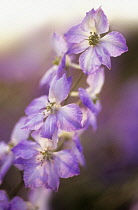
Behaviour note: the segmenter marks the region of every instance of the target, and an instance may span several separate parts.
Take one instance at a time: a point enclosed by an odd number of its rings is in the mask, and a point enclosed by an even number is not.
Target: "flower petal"
[[[57,71],[59,78],[63,76],[64,72],[65,72],[64,69],[66,65],[66,53],[64,54],[63,55],[61,59],[60,63],[58,67],[58,73]]]
[[[95,21],[96,33],[99,34],[105,33],[109,31],[109,23],[107,17],[104,13],[102,9],[101,8],[100,6],[95,12],[94,19]]]
[[[90,46],[88,40],[83,40],[82,42],[74,44],[70,47],[67,53],[70,54],[77,54],[82,52],[88,48]]]
[[[9,208],[8,196],[7,195],[5,191],[4,190],[0,190],[0,208],[1,210],[5,210]]]
[[[98,44],[100,45],[95,46],[95,49],[97,54],[101,61],[101,64],[105,65],[108,69],[111,69],[111,62],[110,55],[106,49],[107,48],[104,48],[102,44]]]
[[[29,141],[25,140],[21,142],[12,149],[12,153],[13,152],[15,156],[20,157],[24,159],[29,159],[35,155],[38,154],[38,150],[37,149],[39,145],[35,142],[31,141]]]
[[[95,10],[94,9],[90,10],[90,11],[86,13],[86,15],[81,24],[81,27],[83,31],[90,32],[95,32],[96,31],[95,26],[95,19],[94,21]]]
[[[81,129],[82,125],[81,127],[82,113],[78,105],[74,104],[70,104],[65,106],[64,106],[60,108],[59,109],[57,113],[57,117],[60,129],[63,130],[68,131],[72,131],[76,130]]]
[[[32,132],[31,136],[35,139],[34,140],[38,142],[42,149],[43,150],[47,150],[49,148],[51,150],[56,149],[57,147],[58,138],[57,135],[57,129],[55,129],[55,131],[52,137],[52,141],[46,138],[41,137],[41,130],[43,129],[38,130],[33,132]]]
[[[33,163],[29,164],[27,164],[25,165],[24,178],[25,186],[28,187],[32,188],[39,187],[43,185],[47,182],[47,178],[48,178],[47,174],[45,170],[44,164],[40,165],[42,164],[36,164],[35,161],[33,165]]]
[[[66,99],[70,90],[71,82],[71,80],[68,80],[65,75],[65,74],[60,78],[59,79],[56,77],[54,77],[50,86],[49,93],[49,101],[51,102],[55,102],[59,103]]]
[[[118,32],[114,31],[110,33],[109,33],[102,38],[101,38],[100,42],[105,49],[107,50],[110,55],[111,56],[115,57],[120,55],[125,52],[129,50],[128,49],[126,45],[126,41],[122,34]]]
[[[29,115],[26,120],[25,125],[21,128],[23,129],[36,130],[40,128],[43,124],[43,118],[45,117],[41,111],[40,113],[32,114]]]
[[[46,122],[45,120],[43,127],[42,125],[41,136],[45,138],[52,139],[52,137],[54,133],[54,132],[57,128],[57,119],[56,115],[52,114],[51,114],[47,117]]]
[[[59,186],[59,182],[58,167],[59,167],[57,163],[56,164],[55,160],[48,160],[50,161],[46,161],[45,168],[46,173],[48,174],[47,187],[55,191],[57,191]]]
[[[21,198],[17,196],[16,196],[11,200],[10,205],[10,209],[13,210],[27,210],[27,205],[25,201]]]
[[[87,82],[90,87],[87,89],[89,93],[93,96],[94,96],[99,93],[100,93],[101,90],[104,83],[105,78],[104,75],[104,69],[105,68],[101,67],[93,73],[88,76],[86,82],[87,80]]]
[[[12,152],[11,152],[5,156],[0,168],[0,184],[2,184],[2,182],[4,178],[4,177],[9,169],[13,163],[14,159],[14,156]]]
[[[82,88],[77,89],[79,90],[79,96],[82,102],[85,106],[91,110],[91,112],[95,113],[94,112],[96,111],[95,106],[92,100],[86,90]]]
[[[73,137],[73,143],[74,143],[72,147],[73,152],[75,156],[76,156],[78,161],[81,166],[85,166],[85,159],[83,153],[83,148],[80,142],[80,140],[77,134],[76,133]]]
[[[37,206],[39,210],[46,210],[44,209],[48,210],[49,208],[50,199],[52,195],[52,190],[48,189],[47,189],[44,187],[39,187],[41,188],[37,188],[30,190],[29,189],[29,193],[28,198],[34,206]]]
[[[57,72],[58,67],[59,66],[55,65],[53,66],[49,69],[48,69],[40,81],[39,86],[40,84],[40,88],[41,87],[45,85],[49,86],[47,87],[49,88],[51,80],[53,79]]]
[[[87,33],[81,29],[81,24],[77,24],[79,25],[74,26],[64,35],[67,41],[67,42],[74,43],[78,43],[86,39],[88,39],[88,33]]]
[[[42,109],[46,107],[46,103],[48,103],[48,100],[46,95],[44,95],[38,98],[35,98],[29,105],[25,110],[26,115],[34,114],[34,113],[38,112]]]
[[[11,142],[15,145],[21,141],[23,140],[27,140],[29,136],[30,132],[31,131],[21,129],[25,123],[26,119],[26,117],[23,117],[19,119],[19,120],[15,125],[12,131],[11,138]]]
[[[101,57],[98,56],[96,52],[95,47],[90,46],[87,50],[80,55],[79,59],[79,63],[84,73],[87,74],[87,75],[92,73],[98,69],[101,64]]]
[[[64,38],[60,35],[56,33],[53,33],[52,39],[52,43],[54,51],[55,51],[56,55],[60,57],[61,56],[67,51],[67,44]]]
[[[59,169],[58,173],[60,178],[66,178],[71,177],[75,175],[79,175],[80,171],[78,166],[78,162],[76,156],[68,150],[61,150],[63,151],[57,152],[54,153],[56,157],[57,162]]]

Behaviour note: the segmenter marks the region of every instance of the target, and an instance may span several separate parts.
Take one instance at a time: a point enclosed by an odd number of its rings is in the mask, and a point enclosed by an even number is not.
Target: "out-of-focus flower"
[[[4,210],[8,209],[9,205],[9,203],[7,195],[5,191],[4,190],[0,190],[0,209],[2,210],[6,209]]]
[[[26,118],[27,117],[22,117],[16,124],[13,129],[11,136],[11,138],[8,144],[7,144],[4,142],[0,142],[0,184],[1,184],[5,175],[13,163],[14,159],[14,155],[11,151],[11,148],[19,143],[19,142],[28,138],[30,132],[27,130],[22,130],[21,128],[25,122]]]
[[[128,50],[125,39],[119,32],[114,31],[109,33],[103,37],[99,36],[109,31],[109,24],[106,16],[100,6],[97,10],[91,9],[86,15],[86,16],[81,23],[71,28],[65,35],[66,40],[70,43],[72,43],[72,46],[68,49],[68,54],[77,54],[83,52],[80,56],[79,59],[79,63],[84,73],[88,75],[99,69],[102,63],[105,66],[110,69],[111,67],[111,63],[110,58],[111,56],[115,57],[120,55]]]

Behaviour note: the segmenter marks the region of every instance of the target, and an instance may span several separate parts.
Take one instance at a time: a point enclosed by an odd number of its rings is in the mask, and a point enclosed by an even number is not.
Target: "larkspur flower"
[[[106,66],[106,67],[110,69],[111,68],[111,64],[110,57],[116,57],[120,55],[128,50],[125,39],[121,33],[115,31],[111,32],[106,35],[102,37],[102,33],[103,34],[109,31],[109,24],[106,16],[101,8],[101,7],[96,10],[93,9],[88,12],[85,17],[81,23],[71,28],[65,35],[67,42],[72,43],[72,46],[68,49],[68,54],[75,54],[82,53],[79,58],[79,63],[84,73],[88,75],[92,73],[98,69],[101,65],[102,64]]]
[[[61,128],[59,129],[71,132],[70,131],[81,129],[81,125],[82,115],[81,111],[78,105],[74,104],[69,104],[61,107],[61,102],[66,99],[70,90],[71,82],[70,78],[67,79],[65,75],[64,75],[59,79],[55,76],[50,86],[49,93],[48,97],[44,95],[38,98],[34,99],[26,109],[25,112],[28,116],[25,124],[22,128],[32,130],[37,130],[42,127],[41,136],[43,137],[51,139],[53,134],[57,128]]]
[[[27,130],[23,130],[20,128],[24,125],[26,118],[27,117],[22,117],[15,125],[12,131],[12,132],[9,143],[7,145],[4,141],[0,142],[0,184],[1,184],[5,175],[13,163],[14,159],[14,156],[12,152],[11,153],[11,148],[17,144],[21,141],[27,139],[29,135],[30,132]]]
[[[53,137],[52,141],[46,138],[42,138],[39,131],[34,131],[32,135],[35,140],[35,142],[31,141],[23,141],[16,146],[12,149],[13,152],[17,158],[15,162],[17,164],[22,164],[24,168],[24,180],[26,187],[35,188],[43,186],[43,187],[57,191],[59,186],[59,178],[66,178],[74,176],[79,174],[79,171],[78,162],[75,155],[69,150],[64,150],[56,152],[55,149],[56,149],[57,135],[53,135]]]

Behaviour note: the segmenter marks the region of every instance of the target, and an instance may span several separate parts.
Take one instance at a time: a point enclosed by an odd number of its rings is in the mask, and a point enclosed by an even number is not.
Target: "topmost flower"
[[[71,28],[65,35],[66,40],[70,43],[72,43],[72,46],[68,49],[68,54],[77,54],[83,52],[80,56],[79,61],[79,63],[84,73],[88,75],[92,73],[98,69],[101,65],[102,64],[106,66],[106,67],[110,69],[111,68],[111,64],[110,57],[111,56],[115,57],[120,55],[128,50],[125,39],[119,32],[113,31],[102,37],[99,35],[108,32],[109,28],[109,23],[106,16],[101,8],[99,8],[96,10],[93,9],[87,13],[86,14],[85,18],[83,19],[81,23]]]

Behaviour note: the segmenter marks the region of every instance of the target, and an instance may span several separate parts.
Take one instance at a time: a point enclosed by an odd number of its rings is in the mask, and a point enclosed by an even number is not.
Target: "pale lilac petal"
[[[54,132],[57,128],[57,119],[56,115],[52,114],[50,114],[47,118],[42,127],[41,134],[41,136],[45,138],[52,139],[52,137],[54,133]]]
[[[96,33],[99,34],[105,33],[109,31],[109,23],[107,17],[104,13],[102,9],[100,8],[102,7],[98,8],[95,12],[94,19],[95,21]]]
[[[34,113],[38,112],[42,109],[46,107],[46,103],[48,103],[48,100],[46,95],[44,95],[38,98],[35,98],[28,106],[25,110],[26,115],[34,114]]]
[[[25,140],[21,142],[12,149],[12,153],[13,152],[15,156],[20,157],[24,159],[29,159],[35,155],[39,154],[38,153],[38,151],[36,149],[38,148],[38,144],[37,143],[32,141],[27,141]]]
[[[0,164],[1,164],[0,169],[0,184],[2,184],[2,182],[4,178],[4,177],[9,169],[13,163],[14,159],[14,156],[12,152],[11,152],[5,156],[4,159]]]
[[[87,49],[90,45],[89,46],[89,41],[87,40],[83,40],[82,42],[74,44],[70,47],[67,53],[70,54],[77,54],[82,52]]]
[[[101,61],[101,64],[105,65],[108,69],[111,69],[111,62],[110,55],[106,49],[104,48],[102,44],[98,44],[100,45],[95,46],[95,50],[97,54]]]
[[[27,164],[25,165],[24,178],[25,186],[28,187],[33,188],[43,186],[47,181],[48,176],[47,176],[44,165],[38,164],[35,163],[35,160],[33,165],[33,163]]]
[[[120,55],[125,52],[129,50],[128,49],[126,45],[126,41],[122,34],[118,32],[114,31],[112,32],[111,32],[106,35],[102,38],[101,38],[100,42],[105,49],[107,50],[110,55],[111,56],[115,57]]]
[[[58,73],[57,71],[59,78],[63,76],[64,72],[65,72],[64,69],[66,65],[66,52],[62,57],[59,65],[58,66]]]
[[[95,113],[90,112],[90,111],[89,109],[87,115],[88,113],[88,122],[87,122],[89,127],[89,125],[91,125],[93,130],[96,131],[97,129],[97,115],[96,117]]]
[[[27,206],[26,202],[21,198],[17,196],[16,196],[11,200],[9,210],[27,210],[28,209]]]
[[[52,45],[55,52],[58,57],[59,55],[59,57],[63,55],[67,50],[67,44],[64,38],[60,35],[56,33],[53,33],[52,40]]]
[[[59,152],[55,152],[56,159],[59,169],[58,173],[59,177],[63,178],[67,178],[71,177],[75,175],[79,175],[80,171],[78,165],[78,161],[75,155],[74,155],[68,150],[63,150]]]
[[[93,29],[95,32],[95,19],[94,21],[95,10],[93,9],[87,13],[86,14],[86,15],[81,24],[81,27],[83,31],[89,32],[93,32]]]
[[[67,42],[74,43],[78,43],[86,39],[88,39],[88,33],[87,33],[81,29],[81,24],[79,24],[73,27],[64,35],[67,41]]]
[[[104,68],[102,67],[101,66],[98,70],[88,76],[86,82],[87,80],[87,82],[89,86],[88,91],[89,91],[91,95],[95,96],[96,94],[100,93],[104,83],[105,79],[104,72]]]
[[[4,190],[0,190],[0,210],[7,210],[9,206],[9,204],[8,197],[5,191]]]
[[[63,130],[68,131],[72,131],[76,130],[81,129],[82,125],[81,127],[82,113],[78,105],[74,104],[70,104],[65,106],[64,106],[60,108],[59,109],[57,113],[57,117],[60,129]]]
[[[55,160],[48,160],[50,161],[46,161],[45,168],[45,170],[48,175],[47,185],[46,186],[51,189],[55,191],[57,191],[59,186],[59,179],[58,170],[59,166],[58,163],[55,162]]]
[[[29,192],[29,201],[31,201],[31,203],[35,206],[37,206],[39,210],[46,210],[50,209],[50,199],[52,195],[52,190],[48,189],[47,189],[44,187],[38,187],[40,188],[36,188],[30,191]]]
[[[86,90],[82,88],[77,89],[79,90],[79,96],[82,102],[85,106],[91,110],[91,112],[95,113],[94,112],[96,111],[95,106],[92,100]]]
[[[80,142],[80,140],[78,136],[78,135],[75,134],[73,138],[74,145],[72,149],[73,151],[73,152],[77,158],[78,161],[81,166],[85,166],[85,159],[83,153],[83,148]]]
[[[56,76],[52,81],[51,86],[50,84],[49,95],[49,101],[51,102],[55,102],[59,103],[66,99],[69,93],[71,84],[71,81],[67,81],[69,80],[67,79],[65,74],[59,79],[58,80]]]
[[[57,134],[57,130],[56,128],[52,137],[52,140],[50,140],[46,138],[41,137],[41,130],[43,129],[38,130],[33,132],[32,132],[31,136],[35,139],[34,140],[38,142],[42,149],[43,150],[47,150],[48,147],[50,150],[53,150],[57,148],[58,139]]]
[[[47,85],[48,87],[49,88],[51,80],[52,80],[57,73],[58,67],[59,66],[55,65],[53,66],[49,69],[48,69],[40,81],[39,85],[42,87],[42,86]]]
[[[23,129],[36,130],[40,128],[43,124],[43,120],[45,116],[44,116],[42,112],[39,112],[41,113],[31,114],[29,115],[26,120],[25,125],[21,128]]]
[[[21,129],[25,123],[26,121],[26,117],[23,117],[19,119],[19,120],[15,125],[13,129],[11,134],[11,138],[10,138],[12,143],[15,145],[21,141],[23,140],[27,140],[29,136],[30,132],[29,130],[25,130]]]
[[[90,46],[85,52],[80,55],[79,59],[79,63],[84,73],[87,74],[87,75],[92,73],[98,69],[101,64],[101,57],[98,57],[98,56],[95,50],[95,47]]]

